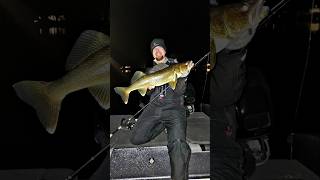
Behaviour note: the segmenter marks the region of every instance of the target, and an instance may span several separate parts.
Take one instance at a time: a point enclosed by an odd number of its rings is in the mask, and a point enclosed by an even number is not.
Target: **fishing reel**
[[[121,121],[120,125],[121,129],[130,130],[132,130],[136,123],[138,119],[134,119],[134,121],[130,121],[132,120],[131,118],[125,119],[127,118],[122,118]]]
[[[195,108],[194,104],[196,100],[195,97],[195,89],[191,83],[189,81],[186,86],[186,90],[184,94],[184,105],[186,109],[186,111],[187,117],[194,112],[195,112]]]
[[[123,118],[122,117],[120,124],[120,126],[111,133],[110,134],[110,138],[120,130],[132,130],[135,125],[135,123],[136,123],[138,119],[134,119],[134,121],[131,121],[132,118],[127,118],[129,119]]]
[[[194,111],[195,113],[195,109],[194,104],[190,104],[192,105],[188,105],[184,106],[186,107],[186,115],[187,117],[190,116]]]

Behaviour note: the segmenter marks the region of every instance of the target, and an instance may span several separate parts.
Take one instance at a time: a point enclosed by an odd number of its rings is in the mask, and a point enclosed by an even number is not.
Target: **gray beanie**
[[[152,52],[155,47],[160,46],[166,51],[166,47],[163,39],[158,38],[154,38],[156,39],[153,39],[150,45],[151,51]]]

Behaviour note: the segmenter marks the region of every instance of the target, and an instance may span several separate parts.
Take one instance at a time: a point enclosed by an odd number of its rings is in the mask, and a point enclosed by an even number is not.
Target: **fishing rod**
[[[119,127],[111,133],[110,134],[110,138],[115,134],[121,129],[127,129],[131,130],[134,126],[137,121],[135,118],[135,122],[131,122],[132,119],[136,116],[144,109],[149,105],[159,96],[170,87],[168,86],[164,89],[152,99],[144,106],[132,116],[126,120],[127,119],[122,119]],[[291,1],[292,0],[282,0],[274,6],[270,11],[269,15],[260,23],[257,29],[260,29],[263,25],[269,21],[271,17],[272,17],[281,9]],[[83,165],[77,170],[66,178],[66,180],[71,180],[83,169],[89,164],[93,161],[101,154],[109,148],[115,145],[114,144],[111,146],[110,142],[106,145],[100,150],[97,154],[93,156]],[[211,52],[208,52],[194,64],[193,68],[195,67],[207,57],[210,53]]]
[[[136,113],[128,119],[127,120],[124,118],[122,119],[119,127],[111,133],[110,134],[110,139],[115,134],[121,129],[127,129],[131,130],[134,126],[137,121],[137,119],[135,119],[135,122],[131,122],[132,119],[137,115],[151,103],[166,90],[169,86],[168,86],[158,94],[148,103],[143,107]],[[65,180],[70,180],[74,179],[74,177],[78,175],[82,169],[83,169],[93,161],[101,154],[108,149],[114,146],[115,144],[115,143],[111,145],[111,141],[106,145],[97,153],[93,156],[84,164],[70,175],[65,178]],[[194,64],[193,68],[199,64],[202,61],[211,53],[209,52],[208,52],[199,60]]]
[[[158,97],[170,87],[168,86],[160,92],[145,105],[138,111],[132,116],[128,119],[127,120],[123,119],[122,118],[121,123],[119,127],[110,134],[110,138],[118,131],[121,129],[132,129],[134,125],[135,124],[130,121],[136,116],[150,104]],[[202,57],[194,64],[193,68],[195,67],[202,61],[211,53],[209,52]],[[137,120],[138,119],[135,119],[135,123]]]
[[[303,89],[304,87],[308,69],[309,65],[311,49],[312,34],[312,30],[310,29],[309,28],[308,39],[308,44],[307,48],[305,64],[304,65],[302,77],[300,83],[299,92],[296,104],[294,116],[294,123],[298,123],[297,122],[299,113],[300,105],[303,93]],[[294,124],[290,127],[291,134],[288,137],[290,145],[290,153],[289,155],[291,160],[293,157],[293,136],[295,135],[294,130]],[[313,13],[311,13],[310,22],[311,25],[314,19],[315,18]],[[315,0],[312,0],[311,8],[314,8],[315,6]]]
[[[70,175],[65,178],[65,180],[70,180],[74,179],[75,176],[79,174],[82,169],[83,169],[89,164],[93,161],[101,154],[110,147],[111,147],[109,142],[108,144],[103,147],[100,151],[93,156],[84,164],[78,169],[75,171]]]
[[[145,105],[138,111],[132,116],[126,120],[124,119],[121,120],[121,125],[115,130],[110,134],[110,137],[112,137],[118,130],[126,128],[127,129],[132,129],[135,123],[136,121],[137,123],[137,119],[135,119],[135,122],[131,122],[132,119],[136,116],[149,105],[158,97],[170,87],[168,86],[165,88],[160,92]],[[207,57],[210,53],[211,52],[208,52],[202,57],[194,64],[193,68],[195,67]]]
[[[292,1],[290,0],[281,0],[281,1],[274,6],[273,6],[269,12],[269,13],[259,24],[257,29],[260,29],[265,23],[269,22],[271,17],[272,17],[280,10],[290,2]]]
[[[131,130],[134,126],[137,121],[137,119],[135,119],[135,122],[131,122],[132,119],[136,116],[144,109],[150,104],[159,96],[170,87],[168,86],[164,89],[151,100],[144,106],[132,116],[128,119],[127,120],[123,118],[121,121],[120,126],[110,134],[110,138],[115,134],[121,129],[127,129]],[[291,1],[292,0],[282,0],[274,6],[270,11],[269,15],[260,23],[257,29],[260,29],[263,25],[269,21],[271,17],[272,17],[281,9]],[[66,180],[71,180],[84,168],[97,157],[106,150],[111,147],[110,142],[105,146],[105,147],[100,150],[97,154],[92,157],[83,165],[71,175],[66,178]],[[207,53],[195,63],[193,68],[195,67],[207,57],[210,53],[209,51],[208,53]],[[204,91],[203,93],[202,97],[204,95]]]
[[[195,63],[193,67],[197,66],[201,61],[205,59],[205,57],[206,57],[210,54],[210,50],[209,52],[205,54],[202,58]]]

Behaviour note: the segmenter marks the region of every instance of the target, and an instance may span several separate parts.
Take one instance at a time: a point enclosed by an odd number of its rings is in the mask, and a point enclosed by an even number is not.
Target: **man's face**
[[[154,48],[152,52],[153,56],[157,61],[161,61],[165,56],[166,52],[161,46],[158,46]]]

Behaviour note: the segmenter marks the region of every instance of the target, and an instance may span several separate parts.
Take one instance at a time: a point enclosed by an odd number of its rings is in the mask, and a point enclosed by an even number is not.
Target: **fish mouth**
[[[192,61],[187,61],[185,62],[179,66],[178,70],[179,72],[176,71],[177,75],[178,73],[179,75],[180,76],[185,73],[191,70],[190,63],[191,65]]]
[[[191,65],[192,61],[187,61],[186,63],[187,67],[187,71],[191,70],[192,69]]]
[[[269,7],[264,5],[265,1],[263,0],[257,0],[254,4],[250,5],[253,6],[250,8],[249,17],[249,23],[252,25],[257,25],[268,15],[269,11]]]

